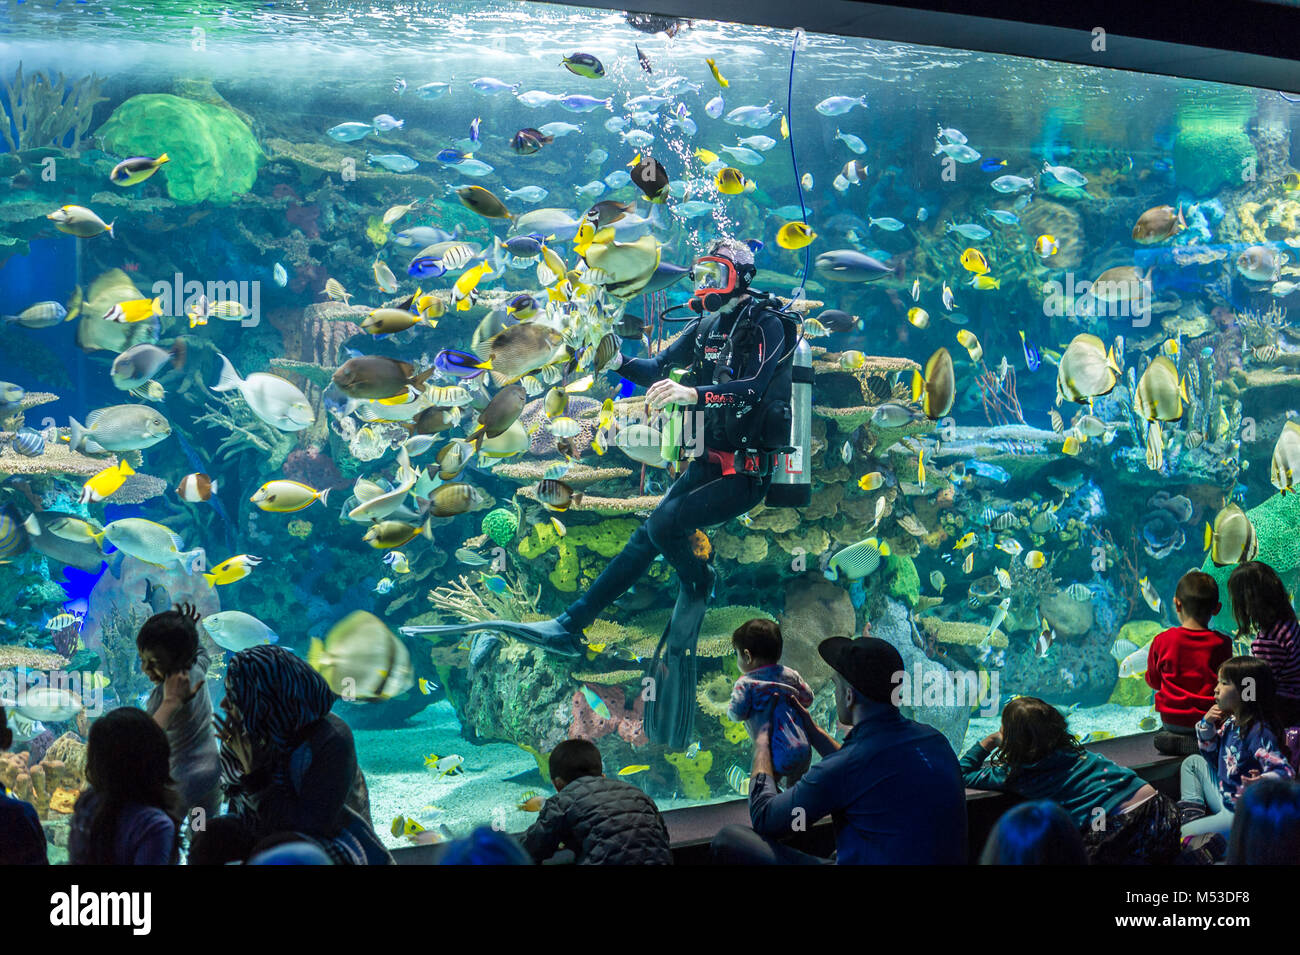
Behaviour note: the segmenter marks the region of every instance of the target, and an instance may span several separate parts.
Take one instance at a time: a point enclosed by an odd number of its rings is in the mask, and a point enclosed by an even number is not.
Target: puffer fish
[[[263,511],[275,513],[291,513],[304,509],[317,501],[326,505],[330,489],[319,491],[299,482],[288,480],[273,480],[262,485],[249,500]]]
[[[102,502],[120,489],[128,477],[136,473],[125,459],[99,472],[85,482],[80,498],[82,504]]]
[[[955,395],[955,374],[950,353],[941,346],[930,357],[927,361],[924,372],[914,370],[912,382],[912,400],[921,402],[922,410],[930,420],[940,420],[951,410]]]
[[[262,558],[246,554],[240,554],[232,557],[216,566],[210,572],[203,574],[211,587],[224,586],[241,580],[249,576],[254,568],[263,562]]]

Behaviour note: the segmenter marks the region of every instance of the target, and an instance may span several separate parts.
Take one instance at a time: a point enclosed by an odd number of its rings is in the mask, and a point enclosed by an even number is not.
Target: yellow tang
[[[715,153],[707,149],[697,147],[694,151],[694,156],[707,165],[718,161],[720,157]],[[635,165],[635,162],[628,164]]]
[[[485,261],[478,266],[463,273],[457,280],[453,288],[453,297],[456,302],[456,311],[467,311],[471,306],[470,294],[475,290],[482,277],[492,270],[492,265]]]
[[[142,321],[162,313],[162,300],[160,296],[153,299],[144,298],[125,301],[116,304],[102,317],[106,320],[121,323],[134,323]]]
[[[1073,456],[1078,454],[1081,449],[1081,443],[1075,435],[1071,434],[1065,440],[1062,449],[1063,453]]]
[[[776,240],[779,247],[789,250],[797,250],[805,247],[817,238],[817,234],[812,231],[808,226],[801,222],[788,222],[778,230]]]
[[[961,254],[960,261],[962,266],[968,271],[977,274],[984,274],[990,271],[987,261],[982,253],[978,250],[974,248],[967,248]]]
[[[128,462],[122,461],[117,465],[104,469],[85,482],[80,500],[83,504],[102,501],[110,496],[120,489],[125,482],[126,478],[135,473]]]
[[[969,284],[979,290],[991,290],[1000,288],[1000,280],[988,275],[975,275]]]

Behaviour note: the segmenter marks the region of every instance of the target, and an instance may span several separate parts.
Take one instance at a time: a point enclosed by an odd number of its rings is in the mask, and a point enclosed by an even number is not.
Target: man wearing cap
[[[775,786],[770,743],[771,723],[755,737],[749,804],[752,828],[727,826],[713,839],[713,861],[723,864],[818,864],[828,861],[783,844],[780,840],[807,830],[826,814],[832,817],[837,847],[836,864],[965,864],[967,852],[967,824],[964,787],[956,755],[941,732],[903,717],[894,702],[896,688],[905,677],[903,660],[896,648],[882,639],[833,637],[818,645],[821,656],[833,670],[838,721],[852,727],[841,745],[821,729],[800,706],[809,740],[822,757],[794,787],[780,793]]]

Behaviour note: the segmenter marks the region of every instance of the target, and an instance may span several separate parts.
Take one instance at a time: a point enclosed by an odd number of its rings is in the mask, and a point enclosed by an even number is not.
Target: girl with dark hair
[[[1001,816],[990,835],[980,860],[982,865],[1086,865],[1087,857],[1082,837],[1070,818],[1060,806],[1049,800],[1038,800],[1018,805]]]
[[[166,734],[147,713],[133,708],[118,708],[95,720],[90,727],[86,757],[86,778],[89,785],[75,804],[68,844],[71,864],[136,865],[171,865],[178,861],[179,837],[176,797],[169,774],[169,749]]]
[[[1245,865],[1300,865],[1300,783],[1276,779],[1265,779],[1247,789],[1236,808],[1228,848],[1227,863]]]
[[[1001,730],[972,746],[960,760],[966,787],[1010,792],[1028,799],[1047,799],[1059,804],[1082,835],[1090,862],[1109,864],[1170,864],[1180,853],[1177,810],[1172,803],[1130,769],[1082,747],[1069,731],[1066,719],[1057,709],[1039,698],[1017,697],[1003,708]]]
[[[1253,637],[1250,654],[1267,662],[1271,668],[1276,693],[1275,712],[1283,726],[1300,725],[1300,626],[1285,585],[1271,566],[1259,561],[1248,561],[1237,566],[1230,575],[1227,585],[1240,638]]]
[[[231,656],[225,678],[224,719],[217,718],[221,765],[230,814],[239,819],[256,841],[283,832],[296,832],[320,845],[336,864],[385,864],[393,861],[368,822],[350,805],[359,779],[354,741],[348,725],[329,711],[338,698],[321,675],[281,646],[257,646]]]
[[[1255,657],[1237,656],[1221,665],[1215,691],[1215,704],[1195,727],[1201,752],[1185,759],[1181,768],[1181,809],[1183,838],[1212,832],[1226,837],[1233,825],[1233,811],[1245,788],[1265,778],[1294,778],[1294,773],[1280,745],[1281,729],[1273,710],[1275,691],[1269,664]]]

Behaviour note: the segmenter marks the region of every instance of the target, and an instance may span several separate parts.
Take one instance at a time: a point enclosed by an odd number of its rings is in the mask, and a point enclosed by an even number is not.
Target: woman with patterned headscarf
[[[300,658],[278,646],[259,646],[233,654],[228,664],[225,681],[224,718],[217,718],[224,786],[229,802],[228,812],[240,820],[254,842],[284,832],[296,832],[319,844],[339,864],[391,863],[391,859],[369,823],[347,805],[358,775],[355,748],[349,726],[329,711],[338,698],[326,681]]]

